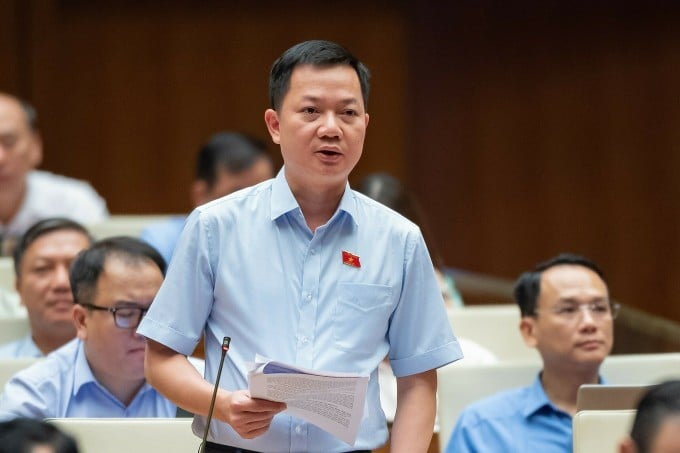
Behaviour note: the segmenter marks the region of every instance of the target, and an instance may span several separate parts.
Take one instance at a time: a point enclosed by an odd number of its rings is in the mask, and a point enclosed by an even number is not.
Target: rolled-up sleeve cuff
[[[438,368],[463,358],[463,353],[457,340],[454,340],[436,349],[414,356],[397,360],[390,358],[390,364],[396,377],[401,377],[416,374]]]
[[[183,333],[168,326],[157,322],[147,316],[142,321],[137,331],[138,334],[162,344],[171,349],[184,355],[190,355],[194,350],[200,339],[188,337]]]

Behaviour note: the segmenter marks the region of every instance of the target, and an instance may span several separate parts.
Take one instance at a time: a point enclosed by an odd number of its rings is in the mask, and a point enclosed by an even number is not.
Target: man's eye
[[[15,145],[17,141],[17,137],[15,136],[6,136],[0,138],[0,144],[5,148],[13,148]]]
[[[116,312],[116,313],[119,317],[126,318],[132,317],[134,315],[135,311],[134,309],[118,309]]]
[[[311,107],[306,107],[303,109],[303,113],[309,114],[313,114],[317,112],[317,110],[315,108]]]
[[[48,273],[51,269],[51,267],[47,266],[36,266],[38,267],[33,267],[31,270],[33,273],[41,275]]]
[[[596,304],[592,306],[592,310],[596,312],[603,313],[609,311],[609,309],[608,305],[602,304]]]
[[[577,308],[573,306],[566,306],[558,308],[557,312],[561,314],[572,314],[576,312],[577,310]]]
[[[345,115],[350,116],[357,116],[357,112],[355,110],[351,110],[351,109],[349,110],[345,110],[344,113]]]

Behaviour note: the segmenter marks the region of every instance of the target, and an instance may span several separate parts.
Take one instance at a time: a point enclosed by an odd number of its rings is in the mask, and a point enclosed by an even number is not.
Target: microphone
[[[214,405],[218,388],[224,361],[227,353],[229,349],[231,338],[226,336],[225,336],[221,347],[222,353],[215,384],[214,387],[212,397],[206,422],[205,429],[200,446],[198,452],[200,453],[204,453],[211,420],[214,408]]]

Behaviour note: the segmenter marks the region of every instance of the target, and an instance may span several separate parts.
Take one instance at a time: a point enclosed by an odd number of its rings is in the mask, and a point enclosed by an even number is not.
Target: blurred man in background
[[[8,94],[0,93],[0,255],[10,255],[17,240],[32,225],[39,220],[51,217],[66,217],[87,225],[99,222],[108,217],[106,203],[88,183],[43,171],[36,170],[42,161],[43,154],[42,141],[37,125],[37,114],[34,108],[28,103]]]
[[[25,306],[31,331],[28,336],[10,343],[0,346],[0,358],[41,357],[51,352],[73,339],[76,334],[72,313],[73,307],[73,298],[69,281],[69,271],[71,263],[79,252],[90,246],[92,239],[87,230],[77,222],[64,218],[51,218],[40,221],[31,227],[21,238],[14,250],[15,285],[21,304]]]
[[[274,177],[273,163],[266,153],[265,143],[245,135],[233,132],[221,132],[212,136],[208,142],[202,146],[197,155],[195,180],[191,188],[191,197],[194,207],[198,206],[236,191]],[[150,225],[142,231],[141,238],[157,249],[169,264],[186,219],[186,216],[176,216],[164,221]]]

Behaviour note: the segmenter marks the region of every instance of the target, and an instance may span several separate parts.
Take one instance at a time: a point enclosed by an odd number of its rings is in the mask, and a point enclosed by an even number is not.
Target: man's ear
[[[73,310],[73,318],[74,324],[76,328],[76,336],[81,340],[85,340],[87,337],[87,332],[88,316],[87,310],[83,306],[79,304],[75,304]]]
[[[30,160],[31,168],[36,168],[42,163],[43,157],[43,148],[41,135],[38,131],[34,131],[31,137],[31,141]]]
[[[536,326],[535,325],[536,319],[530,316],[522,316],[519,326],[520,332],[526,345],[530,347],[535,348],[537,343],[535,335]]]
[[[627,435],[619,444],[619,453],[636,453],[637,449],[634,442],[630,436],[631,435]]]
[[[191,190],[191,200],[194,207],[199,206],[209,201],[208,192],[208,186],[206,181],[200,180],[196,180],[192,183]]]
[[[278,118],[278,114],[275,110],[271,109],[267,109],[265,112],[264,119],[273,142],[276,144],[280,144],[280,123]]]

